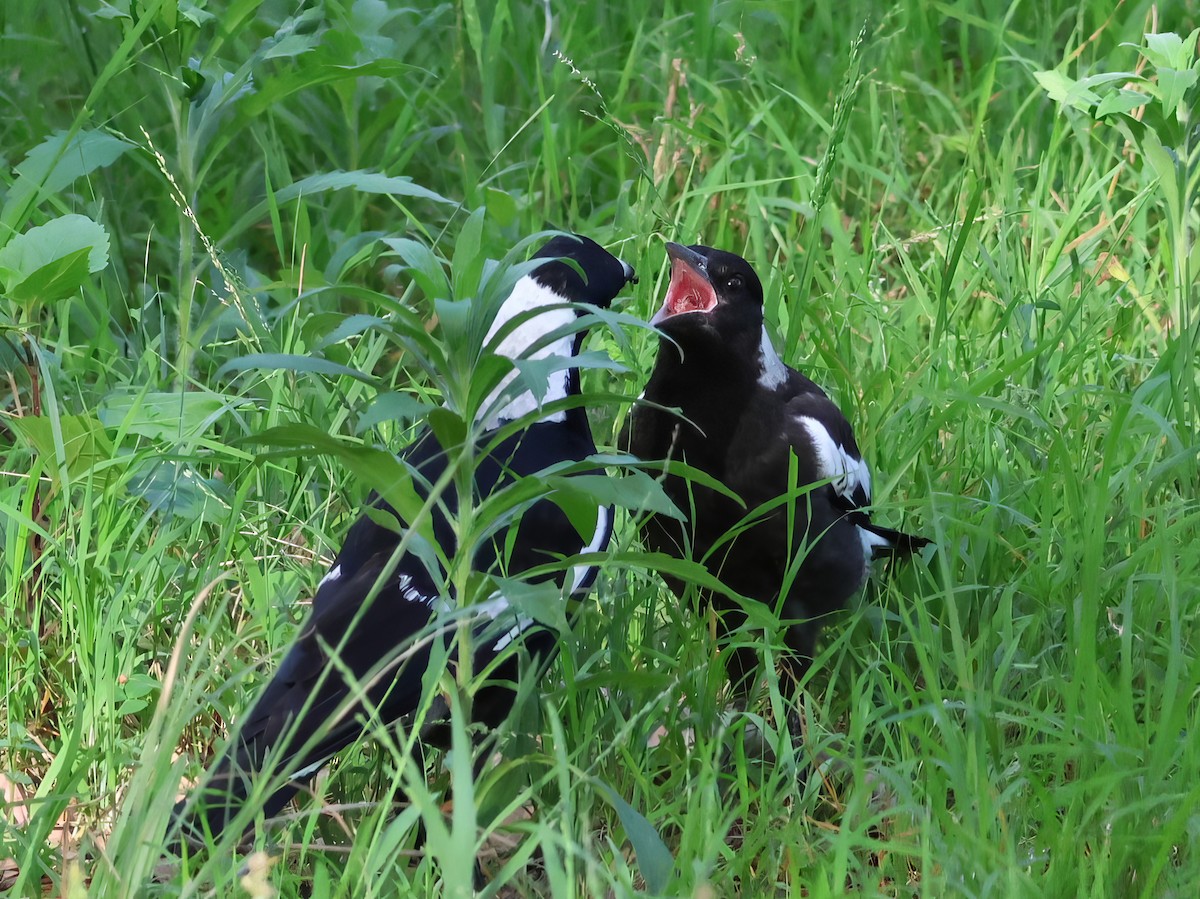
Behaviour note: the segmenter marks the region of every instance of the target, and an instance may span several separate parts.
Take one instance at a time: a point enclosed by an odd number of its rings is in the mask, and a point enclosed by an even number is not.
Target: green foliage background
[[[0,10],[0,610],[4,885],[17,894],[156,894],[467,895],[476,852],[493,875],[488,895],[1191,895],[1200,877],[1197,614],[1200,607],[1198,216],[1196,11],[1186,3],[900,2],[531,3],[231,0],[10,0]],[[397,448],[429,407],[470,396],[471,348],[431,331],[432,372],[405,343],[445,300],[476,296],[491,260],[548,226],[582,231],[612,247],[643,275],[621,311],[648,318],[665,289],[664,239],[699,241],[745,254],[765,279],[770,322],[785,358],[826,386],[849,414],[875,470],[880,518],[935,537],[939,551],[879,580],[828,636],[805,710],[808,744],[793,749],[779,733],[784,711],[774,683],[744,712],[722,714],[717,651],[703,617],[685,613],[636,558],[636,514],[622,518],[615,558],[525,717],[537,740],[511,740],[505,762],[472,785],[463,753],[430,762],[430,789],[389,733],[349,754],[320,790],[339,815],[303,814],[259,843],[291,845],[287,861],[242,878],[225,845],[152,883],[180,779],[194,777],[287,641],[372,478],[355,445]],[[590,342],[622,365],[588,372],[596,439],[609,448],[627,408],[602,397],[637,394],[654,358],[652,334],[600,328]],[[277,454],[246,440],[303,426],[338,438],[331,453]],[[778,757],[764,764],[741,746],[748,721],[759,725]],[[798,775],[820,750],[843,760],[806,780]],[[455,782],[454,812],[443,820],[438,789]],[[386,801],[402,785],[414,804],[396,814]],[[414,851],[418,819],[429,829],[428,852]]]

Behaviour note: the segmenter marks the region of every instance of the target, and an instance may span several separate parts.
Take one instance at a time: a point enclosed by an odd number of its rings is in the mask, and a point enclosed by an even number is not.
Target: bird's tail
[[[903,557],[916,552],[933,541],[927,538],[902,532],[866,521],[858,523],[859,527],[877,537],[881,540],[872,542],[873,558]]]
[[[173,811],[173,820],[177,826],[180,840],[194,847],[206,845],[209,840],[215,840],[231,825],[246,806],[250,798],[252,782],[257,768],[251,761],[249,752],[243,747],[234,755],[227,753],[217,763],[203,785],[185,799],[177,803]],[[264,800],[260,806],[263,816],[269,818],[277,815],[297,792],[306,778],[302,775],[290,780]]]

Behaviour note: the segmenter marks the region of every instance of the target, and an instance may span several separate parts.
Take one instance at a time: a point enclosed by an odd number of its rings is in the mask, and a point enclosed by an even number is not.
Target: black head
[[[688,247],[668,242],[666,247],[671,263],[671,279],[663,305],[650,321],[673,339],[685,344],[701,339],[715,339],[727,343],[737,342],[740,337],[760,341],[763,322],[763,290],[758,276],[746,260],[735,254],[699,245]]]
[[[538,267],[531,275],[536,281],[568,301],[586,303],[606,308],[628,282],[638,282],[633,268],[610,253],[594,241],[581,235],[564,235],[553,237],[532,258],[553,260]],[[561,260],[572,259],[583,272],[584,277],[570,265]]]

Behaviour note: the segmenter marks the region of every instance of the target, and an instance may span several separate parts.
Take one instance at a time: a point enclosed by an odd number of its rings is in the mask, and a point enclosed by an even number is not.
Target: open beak
[[[652,318],[650,323],[657,326],[674,317],[692,313],[709,313],[717,306],[717,295],[707,273],[707,261],[704,256],[680,244],[668,242],[666,248],[671,264],[671,278],[666,297],[662,306]]]

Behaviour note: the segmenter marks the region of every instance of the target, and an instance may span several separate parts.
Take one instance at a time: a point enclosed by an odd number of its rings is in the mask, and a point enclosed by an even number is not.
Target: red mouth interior
[[[713,287],[704,276],[682,261],[672,259],[672,275],[665,303],[665,311],[670,315],[677,315],[692,312],[709,312],[716,306],[717,300]]]

